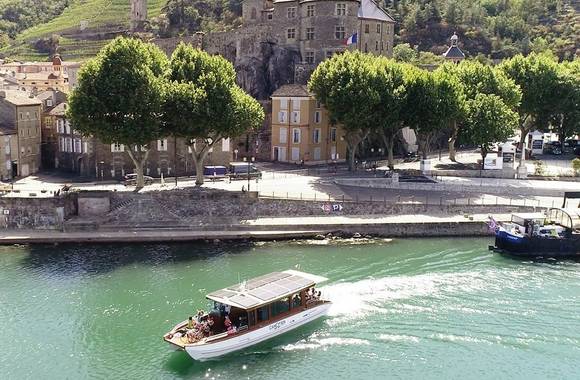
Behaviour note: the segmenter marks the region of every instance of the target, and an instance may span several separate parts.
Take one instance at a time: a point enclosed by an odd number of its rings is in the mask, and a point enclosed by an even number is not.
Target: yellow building
[[[290,84],[282,86],[272,94],[272,146],[271,157],[272,161],[312,164],[317,164],[335,161],[344,161],[346,157],[346,144],[343,131],[340,127],[330,123],[328,112],[315,98],[305,85]]]

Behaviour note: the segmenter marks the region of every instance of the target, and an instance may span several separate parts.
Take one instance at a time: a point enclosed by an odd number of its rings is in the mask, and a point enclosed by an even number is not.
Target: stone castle
[[[220,54],[233,63],[236,69],[239,84],[254,97],[261,100],[267,100],[276,89],[285,84],[305,84],[314,68],[323,60],[343,51],[356,49],[373,54],[388,56],[392,55],[394,31],[394,20],[386,11],[373,0],[245,0],[242,4],[242,25],[237,29],[225,32],[199,33],[193,36],[180,38],[159,39],[155,41],[168,55],[180,41],[189,42],[213,54]],[[143,16],[142,9],[147,0],[132,0],[133,17]]]

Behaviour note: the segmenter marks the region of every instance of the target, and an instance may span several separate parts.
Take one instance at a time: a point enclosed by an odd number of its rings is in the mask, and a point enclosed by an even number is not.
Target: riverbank
[[[329,233],[340,236],[367,235],[379,237],[452,237],[485,236],[489,234],[487,226],[488,214],[477,214],[473,215],[438,216],[420,215],[386,215],[350,216],[332,216],[277,218],[262,218],[246,220],[241,224],[230,225],[207,225],[202,228],[168,228],[148,226],[136,227],[113,231],[92,230],[63,232],[55,230],[7,230],[0,232],[0,244],[55,244],[78,243],[127,243],[160,242],[212,241],[233,240],[282,240],[318,238]],[[498,221],[509,220],[509,214],[493,215]]]

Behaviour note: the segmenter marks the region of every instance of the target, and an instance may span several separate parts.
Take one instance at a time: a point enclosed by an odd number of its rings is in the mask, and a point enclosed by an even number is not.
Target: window
[[[365,33],[368,34],[369,32],[369,24],[365,24]]]
[[[280,109],[283,110],[287,110],[288,108],[288,100],[287,98],[284,98],[280,99]]]
[[[48,126],[52,125],[52,118],[50,117],[45,117],[45,125]]]
[[[75,152],[80,153],[82,153],[81,140],[77,138],[77,139],[74,140],[74,148]]]
[[[65,126],[66,134],[70,134],[71,132],[70,124],[68,120],[64,120],[66,121],[63,121]]]
[[[270,20],[274,19],[273,18],[273,14],[272,13],[268,13],[267,15],[267,19]]]
[[[381,25],[379,22],[376,26],[376,32],[380,34],[381,32]]]
[[[113,143],[112,145],[111,143],[111,151],[114,152],[124,152],[124,145],[122,144],[117,143]]]
[[[157,150],[160,151],[167,151],[167,139],[160,139],[162,140],[157,140]]]
[[[377,52],[379,49],[379,42],[378,41],[374,41],[376,42],[376,47],[375,48]]]
[[[87,153],[88,153],[88,143],[86,141],[83,143],[84,147],[84,151],[82,152]]]
[[[72,152],[72,139],[70,137],[66,137],[68,138],[65,138],[66,148],[66,152]]]
[[[381,51],[385,50],[383,48],[383,41],[381,41]]]
[[[281,123],[286,123],[287,121],[287,111],[280,111],[278,115],[278,122]]]
[[[26,112],[26,118],[29,119],[30,119],[30,112]]]
[[[52,99],[47,99],[46,101],[46,105],[47,107],[51,107],[53,104],[53,103]]]
[[[320,124],[321,120],[321,115],[320,111],[315,111],[314,116],[314,121],[316,124]]]
[[[257,319],[258,323],[261,322],[265,321],[269,319],[269,307],[267,304],[266,306],[256,309]]]
[[[295,18],[296,16],[296,7],[290,7],[288,8],[287,9],[287,17],[290,18]]]
[[[252,8],[251,13],[251,19],[254,20],[257,18],[257,12],[255,8]]]
[[[316,100],[316,108],[319,109],[321,108],[321,102],[318,100]]]
[[[307,17],[311,17],[315,16],[315,5],[307,5],[307,10],[306,15]]]
[[[290,39],[295,39],[296,35],[295,28],[290,28],[288,29],[287,30],[287,38]]]
[[[298,111],[292,111],[292,123],[295,124],[299,124],[300,122],[300,112]]]
[[[337,5],[336,3],[335,14],[338,16],[342,16],[346,15],[346,4],[342,3],[338,3]]]
[[[309,40],[314,40],[314,29],[313,27],[309,27],[307,28],[306,29],[306,39]]]
[[[292,102],[292,109],[295,111],[299,111],[301,103],[299,99],[293,99]]]
[[[305,59],[306,63],[311,64],[313,64],[315,60],[314,52],[306,52]]]
[[[313,143],[315,144],[319,144],[320,142],[320,137],[321,129],[319,128],[315,128],[313,132]]]
[[[64,151],[64,139],[65,138],[61,137],[59,139],[59,151],[62,152]]]
[[[287,142],[287,128],[280,128],[280,131],[279,140],[281,144],[286,144]]]
[[[336,26],[335,29],[335,38],[341,40],[345,39],[345,27],[343,26]]]
[[[222,151],[225,152],[229,152],[230,150],[230,138],[225,138],[223,139],[222,140]]]
[[[292,140],[294,144],[298,144],[300,143],[300,139],[301,135],[300,130],[299,128],[295,128],[294,127],[292,137],[293,135],[293,140]]]
[[[330,141],[332,142],[336,142],[336,128],[331,128],[330,131]]]
[[[38,119],[38,113],[36,110],[34,114],[35,115],[35,119]]]
[[[23,113],[19,113],[19,117],[22,121],[23,117]]]
[[[272,318],[289,311],[290,304],[290,300],[288,297],[281,299],[274,302],[271,305]]]
[[[368,46],[366,42],[365,43],[364,51],[365,53],[368,52]]]

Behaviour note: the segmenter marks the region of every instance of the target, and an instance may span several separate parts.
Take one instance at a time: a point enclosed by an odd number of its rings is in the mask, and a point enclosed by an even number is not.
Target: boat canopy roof
[[[512,222],[519,223],[517,224],[522,224],[527,220],[544,220],[545,218],[545,214],[541,212],[537,212],[533,213],[516,213],[512,214]]]
[[[549,211],[549,219],[553,222],[567,228],[574,229],[580,229],[580,208],[575,209],[573,208],[551,208]]]
[[[242,283],[213,292],[207,295],[208,299],[224,304],[243,309],[251,309],[271,303],[276,300],[293,294],[327,280],[326,278],[294,270],[289,270],[282,272],[275,272],[242,282]]]

